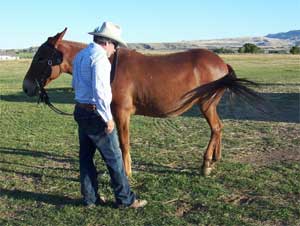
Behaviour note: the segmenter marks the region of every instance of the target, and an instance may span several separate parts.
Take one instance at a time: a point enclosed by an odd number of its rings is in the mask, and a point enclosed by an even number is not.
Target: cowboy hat
[[[91,32],[87,33],[91,35],[98,36],[108,38],[119,43],[121,46],[126,47],[127,47],[127,45],[123,39],[121,37],[121,28],[117,25],[116,25],[111,22],[104,22],[101,27],[99,27],[95,28],[93,32]]]

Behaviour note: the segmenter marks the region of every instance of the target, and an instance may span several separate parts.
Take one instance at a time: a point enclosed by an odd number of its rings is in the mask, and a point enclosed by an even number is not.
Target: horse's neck
[[[61,72],[65,73],[72,74],[72,63],[75,56],[80,50],[86,47],[86,44],[75,42],[73,42],[64,40],[62,41],[61,41],[57,48],[63,53],[63,62],[60,66],[60,68]]]
[[[74,58],[78,52],[87,46],[87,45],[82,43],[70,41],[62,40],[57,47],[57,49],[61,51],[63,54],[63,62],[60,66],[60,69],[61,73],[65,73],[72,74],[72,63]],[[128,57],[132,55],[137,55],[144,56],[144,55],[133,50],[130,50],[125,48],[121,48],[118,53],[122,52],[121,56],[126,56]],[[112,62],[112,57],[111,60]]]

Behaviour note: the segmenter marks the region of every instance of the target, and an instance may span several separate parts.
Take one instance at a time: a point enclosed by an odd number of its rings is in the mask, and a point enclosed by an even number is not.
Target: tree
[[[293,54],[300,54],[300,47],[298,46],[294,46],[290,49],[290,53]]]
[[[213,52],[219,54],[230,54],[235,52],[231,49],[227,49],[222,47],[222,48],[213,49]]]
[[[242,46],[244,47],[239,48],[238,51],[240,53],[261,53],[262,51],[261,49],[254,44],[248,43],[247,43]]]

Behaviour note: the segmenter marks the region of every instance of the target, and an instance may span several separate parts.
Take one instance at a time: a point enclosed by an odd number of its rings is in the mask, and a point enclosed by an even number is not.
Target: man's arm
[[[114,124],[110,106],[112,99],[112,95],[110,81],[110,74],[111,66],[106,56],[99,59],[98,59],[93,62],[92,67],[93,90],[93,95],[96,101],[96,104],[97,110],[103,119],[107,124],[107,133],[111,133],[114,127]]]

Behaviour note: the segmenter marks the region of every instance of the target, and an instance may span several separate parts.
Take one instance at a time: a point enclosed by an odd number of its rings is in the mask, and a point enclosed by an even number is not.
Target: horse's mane
[[[84,48],[88,45],[86,43],[76,42],[76,41],[62,40],[62,42],[72,45],[74,45],[80,48]]]

